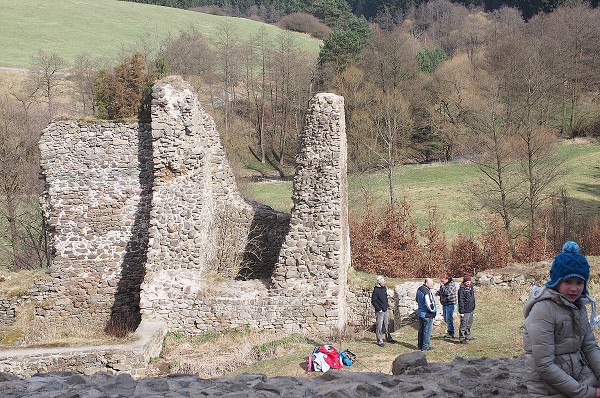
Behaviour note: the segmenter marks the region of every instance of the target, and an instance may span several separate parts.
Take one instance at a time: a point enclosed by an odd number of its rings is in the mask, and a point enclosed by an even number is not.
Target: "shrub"
[[[189,8],[190,11],[194,11],[213,15],[220,16],[227,16],[231,15],[229,14],[222,8],[218,6],[214,5],[206,5],[208,6],[193,7]]]
[[[600,256],[600,216],[595,216],[588,219],[586,223],[582,223],[584,226],[581,231],[579,235],[580,237],[579,241],[583,254],[588,255],[595,255]]]
[[[436,48],[432,50],[422,50],[417,52],[416,57],[419,63],[420,69],[424,72],[430,73],[434,71],[447,57],[446,53],[440,48]]]
[[[149,73],[146,66],[146,59],[143,53],[137,52],[133,56],[125,58],[123,62],[111,70],[102,70],[95,81],[94,86],[94,94],[98,107],[98,117],[108,119],[121,119],[138,116],[142,119],[149,119],[150,113],[151,86],[155,78]]]
[[[475,275],[476,273],[484,268],[484,257],[480,248],[474,240],[472,236],[468,236],[464,234],[460,234],[457,239],[452,245],[450,253],[450,272],[454,275],[461,275],[468,274]]]
[[[450,270],[447,260],[448,256],[448,250],[443,232],[440,229],[440,221],[435,206],[429,209],[429,221],[427,226],[421,234],[425,240],[424,243],[423,257],[419,271],[419,276],[424,277],[436,274],[440,276],[447,275]]]
[[[488,230],[483,232],[480,239],[481,239],[483,260],[482,269],[488,269],[501,268],[507,266],[511,260],[509,241],[505,231],[497,220],[493,219],[489,222]]]
[[[551,248],[545,249],[545,243],[543,235],[534,231],[533,236],[519,238],[516,242],[516,260],[519,262],[538,262],[551,256],[550,249]]]
[[[410,216],[410,207],[406,201],[391,206],[378,214],[368,208],[361,220],[352,220],[350,224],[351,245],[354,267],[358,270],[365,272],[380,274],[393,277],[410,277],[419,274],[421,255],[421,248],[418,243],[417,226]]]
[[[297,32],[306,33],[314,37],[322,40],[326,38],[331,31],[331,28],[326,25],[313,15],[305,13],[293,13],[287,15],[280,20],[278,24],[281,28]]]

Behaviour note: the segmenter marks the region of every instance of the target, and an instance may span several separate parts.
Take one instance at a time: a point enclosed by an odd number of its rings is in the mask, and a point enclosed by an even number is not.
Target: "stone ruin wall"
[[[311,101],[298,160],[300,167],[294,181],[294,208],[291,216],[244,200],[239,194],[213,121],[201,107],[190,86],[180,78],[171,77],[153,86],[152,124],[99,123],[95,124],[78,121],[57,121],[48,126],[41,139],[42,171],[46,184],[43,208],[52,236],[54,259],[51,268],[52,281],[39,288],[45,298],[36,315],[59,321],[138,324],[143,319],[157,318],[166,321],[169,329],[196,332],[248,325],[260,328],[329,331],[346,323],[346,271],[350,263],[347,219],[345,140],[343,98],[330,94],[319,94]],[[224,253],[240,265],[235,269],[221,268]]]
[[[40,142],[42,172],[45,180],[45,197],[42,207],[52,239],[50,243],[53,259],[50,271],[53,280],[47,283],[46,299],[38,309],[39,315],[58,319],[107,322],[117,306],[126,311],[124,317],[140,317],[134,310],[139,300],[139,285],[144,275],[152,182],[152,147],[150,126],[146,124],[100,123],[96,124],[74,121],[59,121],[49,125],[45,130]]]

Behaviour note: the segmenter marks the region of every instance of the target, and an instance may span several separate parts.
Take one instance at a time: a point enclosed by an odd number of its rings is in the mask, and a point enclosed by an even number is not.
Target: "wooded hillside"
[[[165,74],[180,74],[192,83],[214,118],[239,177],[274,176],[289,177],[293,172],[297,141],[308,99],[318,91],[332,91],[345,97],[350,171],[356,174],[377,171],[386,176],[387,194],[384,203],[369,201],[374,207],[353,225],[357,235],[382,242],[379,249],[396,248],[385,255],[389,258],[411,257],[417,263],[448,264],[445,238],[433,216],[425,240],[405,224],[407,208],[393,187],[406,164],[462,160],[477,166],[482,178],[468,207],[482,211],[482,229],[498,260],[540,258],[555,250],[567,238],[577,238],[588,253],[598,249],[598,211],[582,211],[571,198],[580,193],[562,183],[564,158],[556,151],[559,140],[581,137],[592,140],[600,135],[600,88],[597,76],[600,64],[600,14],[588,4],[565,5],[525,21],[518,9],[506,7],[490,12],[442,0],[436,0],[413,7],[410,12],[372,20],[347,13],[331,26],[318,22],[330,29],[318,55],[301,47],[296,36],[284,31],[272,37],[260,29],[251,33],[230,19],[223,19],[212,37],[190,27],[162,41],[159,51],[144,52],[144,47],[121,55],[120,61],[108,64],[86,54],[86,47],[72,64],[62,54],[45,51],[43,45],[32,55],[28,77],[5,84],[0,104],[1,163],[16,166],[2,169],[2,226],[12,268],[43,265],[44,232],[31,204],[41,188],[34,177],[37,172],[37,136],[52,117],[147,118],[149,86]],[[286,23],[317,27],[305,14],[295,14]],[[461,252],[473,253],[473,247],[484,244],[465,234]],[[599,188],[595,182],[586,187],[575,187],[597,199]],[[381,253],[364,250],[375,263]],[[124,98],[140,99],[134,106]],[[367,223],[379,220],[379,226]]]

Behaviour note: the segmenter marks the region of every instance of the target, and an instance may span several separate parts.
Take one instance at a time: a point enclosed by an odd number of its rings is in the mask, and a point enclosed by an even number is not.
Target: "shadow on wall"
[[[126,247],[122,265],[120,278],[115,295],[110,317],[105,328],[107,334],[119,337],[125,336],[128,332],[135,331],[141,322],[140,301],[140,288],[145,276],[145,270],[149,238],[148,233],[152,201],[153,183],[153,165],[151,128],[150,124],[139,124],[138,131],[138,165],[140,170],[139,179],[141,190],[140,200],[137,206],[129,241]]]
[[[290,218],[289,214],[278,212],[267,206],[256,203],[249,203],[254,209],[254,215],[246,239],[246,244],[243,250],[240,268],[234,278],[238,280],[261,279],[271,278],[277,264],[280,252],[290,227]]]

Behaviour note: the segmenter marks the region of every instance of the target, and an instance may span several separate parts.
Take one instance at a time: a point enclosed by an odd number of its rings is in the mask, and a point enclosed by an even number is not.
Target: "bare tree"
[[[536,212],[546,200],[554,182],[561,172],[561,162],[556,155],[556,136],[550,129],[552,110],[556,105],[557,94],[562,83],[552,71],[553,56],[544,52],[542,44],[543,38],[522,34],[499,35],[487,48],[485,69],[498,79],[498,96],[503,108],[503,128],[518,140],[517,160],[521,166],[522,178],[526,187],[524,195],[525,204],[527,208],[529,236],[532,240],[536,233]],[[507,52],[513,55],[509,59],[504,56]]]
[[[460,31],[464,24],[465,19],[469,12],[465,6],[453,3],[447,0],[434,0],[423,3],[417,10],[416,15],[417,20],[426,27],[425,36],[431,41],[433,46],[438,46],[443,49],[446,54],[452,57],[461,45],[461,40]]]
[[[208,40],[199,32],[193,29],[190,31],[182,31],[178,37],[167,39],[164,44],[164,49],[163,53],[166,58],[171,73],[179,74],[187,78],[194,75],[202,77],[203,81],[210,83],[214,79],[215,67],[215,52],[211,47]]]
[[[75,89],[74,93],[76,97],[75,101],[81,105],[81,111],[83,115],[94,115],[97,109],[94,94],[94,83],[99,71],[95,66],[94,63],[88,54],[80,54],[75,59],[73,68],[71,69],[70,78],[75,83]]]
[[[284,166],[286,155],[294,156],[296,147],[296,137],[302,126],[302,120],[309,98],[311,78],[314,72],[311,68],[312,63],[310,56],[299,47],[294,38],[289,32],[282,32],[275,40],[268,68],[270,81],[270,99],[273,117],[272,133],[278,143],[278,149],[277,154],[279,166]]]
[[[377,147],[377,139],[374,133],[376,129],[370,115],[371,97],[370,86],[364,69],[354,65],[350,65],[337,75],[333,82],[336,89],[345,99],[345,104],[346,126],[348,146],[348,155],[349,167],[355,171],[363,172],[373,168],[376,164],[373,159],[372,153],[367,149]]]
[[[47,264],[47,251],[45,243],[45,235],[37,201],[40,191],[38,176],[38,170],[39,158],[37,145],[39,136],[35,131],[41,131],[42,125],[46,123],[47,119],[34,120],[34,112],[30,109],[23,109],[18,102],[3,94],[0,98],[0,162],[3,166],[0,170],[0,241],[6,242],[5,246],[0,248],[0,259],[9,263],[9,267],[13,270],[38,268]]]
[[[30,72],[30,78],[34,87],[38,89],[47,102],[48,108],[48,112],[51,118],[55,116],[55,102],[58,95],[58,91],[64,77],[61,74],[66,65],[66,61],[56,53],[48,53],[40,49],[32,58],[32,68]]]
[[[450,161],[454,157],[456,148],[467,134],[467,127],[465,120],[469,98],[473,96],[477,90],[473,77],[474,71],[470,62],[463,57],[450,63],[444,63],[435,70],[425,91],[429,93],[432,102],[429,108],[429,117],[433,137],[439,139],[445,161]]]
[[[243,53],[245,57],[246,86],[248,101],[253,104],[255,117],[255,122],[259,152],[258,157],[261,163],[266,163],[266,145],[265,138],[266,120],[265,122],[267,109],[266,102],[266,96],[268,87],[267,74],[267,68],[271,52],[270,49],[272,45],[265,31],[262,27],[255,36],[251,37],[247,44]]]
[[[464,23],[458,34],[469,59],[469,60],[473,61],[475,54],[487,40],[492,28],[492,23],[489,19],[487,14],[482,11],[470,12],[465,18]]]
[[[408,35],[399,29],[389,32],[383,31],[376,28],[373,33],[373,38],[366,53],[365,62],[365,67],[371,71],[370,77],[372,94],[371,99],[370,113],[376,132],[378,146],[370,149],[380,160],[380,165],[386,170],[390,204],[394,204],[393,175],[396,164],[401,164],[408,148],[413,127],[413,119],[411,113],[411,103],[409,99],[415,87],[418,66],[412,52]]]
[[[224,132],[224,140],[227,141],[231,120],[233,113],[233,106],[236,100],[236,88],[242,76],[241,65],[240,59],[237,54],[240,52],[239,44],[239,37],[234,25],[230,22],[225,22],[218,27],[218,34],[215,40],[217,49],[216,55],[220,80],[223,86]]]
[[[386,172],[388,187],[389,201],[390,205],[395,204],[394,187],[394,183],[393,179],[395,167],[401,163],[402,155],[402,151],[408,147],[409,135],[412,130],[412,120],[409,108],[410,104],[398,88],[388,91],[375,91],[371,111],[371,116],[375,125],[380,148],[372,148],[372,152],[380,159],[380,163]]]
[[[484,208],[500,217],[512,256],[516,255],[515,240],[521,233],[520,228],[515,223],[523,213],[524,198],[523,191],[523,182],[514,163],[518,156],[517,152],[519,143],[517,137],[507,124],[505,109],[500,97],[500,93],[497,83],[493,77],[481,72],[477,74],[478,90],[465,98],[465,123],[477,134],[469,141],[471,145],[464,148],[470,161],[476,164],[484,177],[481,186],[474,187],[476,196]]]
[[[594,91],[597,84],[598,56],[600,52],[600,25],[598,21],[600,17],[600,9],[592,9],[586,4],[569,4],[560,7],[552,13],[536,16],[530,23],[531,34],[541,38],[540,44],[545,54],[552,54],[553,62],[548,64],[554,75],[561,77],[561,101],[562,115],[560,129],[571,137],[581,133],[582,127],[596,115],[585,111],[584,101],[590,91]]]

